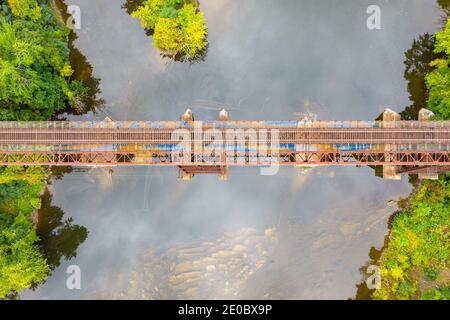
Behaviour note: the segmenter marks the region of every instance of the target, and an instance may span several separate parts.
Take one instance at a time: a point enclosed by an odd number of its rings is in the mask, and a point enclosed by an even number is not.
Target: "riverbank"
[[[450,220],[448,209],[450,205],[450,176],[443,176],[437,181],[422,181],[414,191],[404,207],[391,218],[391,229],[387,244],[383,252],[379,263],[381,274],[381,287],[373,293],[373,299],[450,299],[449,286],[450,282],[449,263],[450,251],[449,244],[450,236],[449,232]]]
[[[393,299],[409,299],[450,300],[450,174],[444,174],[436,181],[425,180],[416,182],[414,190],[408,198],[399,201],[399,211],[390,218],[390,232],[381,251],[375,250],[371,255],[372,261],[369,263],[379,265],[381,277],[381,286],[373,291],[367,290],[364,284],[358,285],[357,299],[373,298],[382,300]],[[447,25],[432,38],[433,46],[429,55],[433,54],[437,56],[431,63],[427,61],[432,68],[428,73],[421,75],[422,79],[417,83],[423,83],[422,93],[422,99],[427,103],[427,107],[434,112],[437,119],[450,119],[450,106],[449,102],[450,84],[448,79],[450,58],[450,19]],[[427,41],[414,41],[413,48],[425,44],[425,48],[420,48],[416,52],[425,52],[429,50]],[[426,35],[420,39],[432,39]],[[363,267],[361,271],[366,272],[367,267]]]
[[[72,78],[74,71],[69,59],[69,36],[71,32],[62,22],[49,1],[12,1],[0,0],[0,91],[0,120],[6,121],[25,120],[46,120],[65,110],[72,109],[77,111],[85,109],[85,97],[89,90],[79,81]],[[46,189],[50,171],[42,167],[33,167],[10,166],[0,167],[0,298],[9,297],[14,299],[23,289],[33,287],[45,280],[51,268],[39,248],[39,239],[36,233],[38,223],[37,212],[41,206],[41,198]]]
[[[9,166],[0,168],[0,274],[0,298],[12,297],[24,289],[44,281],[47,275],[49,268],[37,245],[38,239],[35,228],[31,218],[32,213],[40,208],[41,202],[40,197],[45,186],[47,171],[42,167],[27,167]]]

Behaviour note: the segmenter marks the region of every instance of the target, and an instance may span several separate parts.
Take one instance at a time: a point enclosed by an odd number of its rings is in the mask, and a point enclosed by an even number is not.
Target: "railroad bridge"
[[[313,121],[306,119],[291,121],[229,121],[227,111],[221,110],[218,121],[195,121],[192,112],[189,108],[182,116],[180,121],[113,121],[108,118],[100,121],[0,122],[0,165],[38,165],[103,166],[173,166],[179,168],[181,178],[190,180],[195,174],[214,173],[225,179],[230,166],[300,166],[363,165],[378,166],[381,176],[388,179],[399,179],[401,173],[418,173],[423,178],[436,178],[438,173],[450,171],[450,121],[432,121],[433,113],[422,108],[418,121],[402,121],[397,113],[389,109],[385,110],[378,121]]]

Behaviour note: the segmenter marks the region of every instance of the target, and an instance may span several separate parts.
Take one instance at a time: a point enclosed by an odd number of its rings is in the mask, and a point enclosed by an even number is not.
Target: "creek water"
[[[44,284],[21,294],[22,299],[131,298],[201,298],[346,299],[355,295],[356,287],[362,276],[359,269],[367,261],[370,246],[381,247],[387,231],[387,220],[396,208],[390,201],[407,196],[412,189],[405,177],[402,181],[381,180],[369,167],[291,168],[282,168],[276,176],[260,176],[258,169],[230,168],[228,182],[219,181],[216,176],[196,176],[191,182],[180,181],[174,168],[140,168],[93,168],[68,172],[61,179],[52,181],[49,190],[53,207],[59,207],[70,222],[89,230],[88,238],[71,254],[58,253],[62,257]],[[122,6],[123,0],[69,0],[81,8],[81,28],[74,44],[86,57],[100,81],[101,97],[106,102],[101,112],[70,118],[99,120],[107,116],[117,120],[177,120],[188,106],[199,120],[216,119],[220,108],[228,106],[232,119],[295,119],[295,112],[310,112],[325,120],[368,120],[376,118],[386,105],[399,112],[409,104],[404,73],[404,54],[416,37],[426,32],[434,32],[439,28],[438,9],[432,1],[414,0],[340,0],[221,0],[199,1],[209,32],[209,47],[205,61],[193,64],[176,62],[162,58],[152,46],[152,40]],[[371,3],[381,6],[381,30],[368,30],[366,9]],[[81,290],[68,290],[66,285],[68,265],[78,265],[81,270]]]

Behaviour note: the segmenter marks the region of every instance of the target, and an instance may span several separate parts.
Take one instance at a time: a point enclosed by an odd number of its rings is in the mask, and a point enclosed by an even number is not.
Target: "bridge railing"
[[[373,121],[354,120],[350,121],[224,121],[206,121],[196,122],[174,121],[75,121],[0,121],[0,129],[95,129],[119,129],[123,128],[138,129],[175,129],[180,128],[193,129],[195,123],[201,123],[203,128],[235,129],[240,128],[308,128],[383,128],[387,127],[392,128],[450,128],[450,121],[392,121],[388,122],[382,121]]]

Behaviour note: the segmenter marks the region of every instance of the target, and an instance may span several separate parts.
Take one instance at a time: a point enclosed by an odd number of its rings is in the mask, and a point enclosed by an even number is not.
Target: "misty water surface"
[[[175,168],[132,168],[95,168],[66,174],[62,180],[53,181],[50,187],[54,205],[59,207],[78,224],[89,229],[89,236],[78,249],[76,258],[61,263],[44,284],[23,294],[21,298],[156,298],[347,298],[355,295],[355,285],[362,278],[359,269],[368,259],[369,247],[382,245],[387,229],[386,221],[396,208],[386,203],[408,194],[411,188],[407,181],[386,181],[376,177],[370,168],[338,167],[313,169],[283,168],[277,176],[260,176],[257,169],[231,168],[228,182],[221,182],[214,176],[197,176],[190,182],[178,180]],[[70,0],[81,8],[82,22],[75,45],[92,65],[106,103],[102,113],[84,115],[78,119],[102,119],[107,115],[116,120],[154,120],[177,119],[189,105],[198,119],[216,119],[219,107],[228,106],[232,119],[295,119],[294,112],[313,112],[321,119],[375,119],[386,105],[399,111],[409,104],[403,73],[403,54],[419,34],[435,31],[439,27],[437,10],[431,1],[415,0],[378,1],[330,0],[221,0],[199,1],[209,29],[209,50],[205,61],[191,65],[174,62],[160,57],[137,20],[127,14],[120,0]],[[371,4],[379,4],[382,10],[382,30],[370,31],[366,28],[366,8]],[[80,266],[82,273],[82,290],[66,289],[66,267],[72,264]]]

